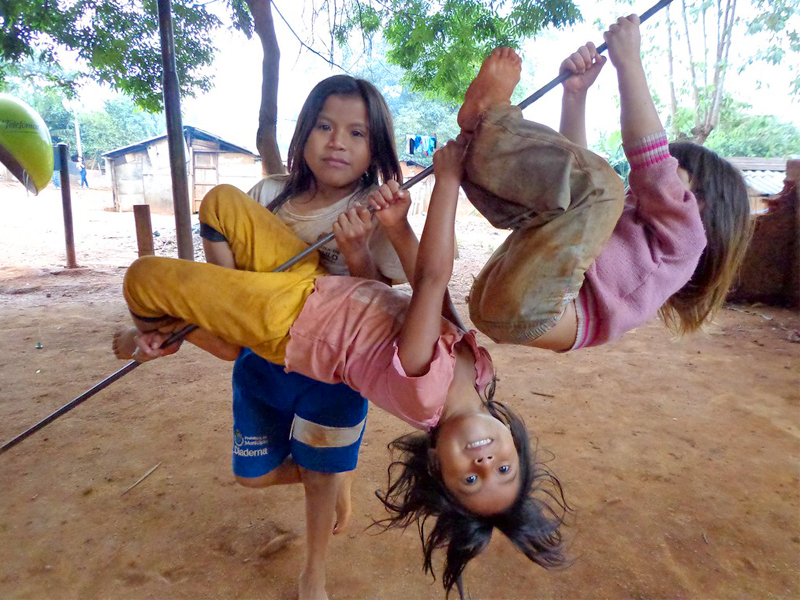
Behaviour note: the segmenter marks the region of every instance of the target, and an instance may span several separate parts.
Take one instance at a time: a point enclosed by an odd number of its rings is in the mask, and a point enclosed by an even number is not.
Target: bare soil
[[[546,451],[576,513],[567,529],[574,565],[554,573],[533,566],[500,535],[466,571],[465,582],[471,598],[795,599],[800,597],[800,321],[797,312],[761,306],[732,306],[704,334],[676,341],[657,321],[628,334],[620,343],[567,355],[487,344],[500,374],[498,396],[522,414]],[[304,551],[303,493],[299,485],[255,491],[235,486],[230,469],[230,364],[216,360],[189,346],[176,355],[141,367],[0,457],[0,599],[194,599],[201,598],[294,599]],[[61,199],[52,188],[33,198],[18,185],[0,182],[0,399],[0,441],[8,440],[123,366],[110,353],[111,333],[128,322],[120,291],[121,275],[137,253],[132,215],[103,211],[111,202],[109,190],[72,191],[79,269],[65,269]],[[423,574],[417,531],[376,533],[365,529],[384,512],[372,491],[385,485],[389,441],[408,429],[401,421],[372,409],[353,492],[354,518],[349,532],[332,540],[327,589],[332,599],[442,599],[442,587]],[[475,215],[459,218],[459,256],[452,290],[461,313],[471,277],[502,238]],[[159,254],[174,254],[172,218],[153,216]],[[284,533],[295,538],[288,544],[269,544]],[[155,471],[130,490],[130,486],[157,465]]]

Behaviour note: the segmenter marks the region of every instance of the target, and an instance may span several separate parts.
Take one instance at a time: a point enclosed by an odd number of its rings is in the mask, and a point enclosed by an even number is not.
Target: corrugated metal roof
[[[748,187],[761,194],[768,195],[778,194],[784,187],[785,172],[756,170],[743,170],[742,175]]]
[[[724,158],[739,170],[749,188],[761,195],[771,195],[779,193],[783,189],[786,176],[787,160],[779,158],[737,157]]]
[[[224,152],[238,152],[248,154],[256,157],[260,156],[245,148],[231,143],[216,135],[186,124],[183,128],[184,134],[184,139],[190,132],[193,138],[216,142],[220,143],[220,150]],[[154,142],[166,138],[167,134],[163,134],[123,147],[119,148],[103,153],[102,156],[108,157],[112,157],[121,155],[139,150],[144,150]]]
[[[786,172],[787,159],[779,158],[739,157],[726,157],[725,159],[742,171],[773,171]]]

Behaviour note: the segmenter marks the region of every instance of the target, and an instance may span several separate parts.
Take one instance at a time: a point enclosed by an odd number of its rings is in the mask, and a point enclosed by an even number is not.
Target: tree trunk
[[[732,39],[735,14],[736,0],[725,0],[724,11],[722,0],[718,0],[717,5],[718,12],[717,45],[714,69],[713,86],[702,123],[692,130],[695,142],[702,145],[719,122],[721,108],[724,96],[724,83],[729,51]]]
[[[718,124],[722,105],[725,74],[727,68],[729,52],[733,34],[733,27],[735,20],[735,16],[736,0],[728,0],[726,11],[726,15],[724,33],[724,37],[721,45],[723,50],[720,53],[721,59],[717,67],[720,73],[714,96],[710,114],[709,122],[712,128]]]
[[[701,105],[697,79],[691,43],[691,38],[688,23],[686,1],[682,0],[682,13],[687,45],[691,82],[692,96],[695,107],[695,128],[691,131],[694,135],[694,129],[699,129],[702,121],[701,116]]]
[[[254,28],[261,42],[264,58],[262,64],[262,90],[261,103],[259,111],[259,123],[256,136],[256,145],[262,160],[262,170],[265,175],[284,173],[285,170],[277,143],[277,98],[279,78],[279,66],[280,52],[275,32],[270,0],[246,0],[254,20]]]
[[[679,133],[677,121],[677,102],[675,89],[674,76],[673,36],[672,31],[672,23],[670,13],[670,6],[668,5],[665,12],[667,25],[667,41],[668,71],[670,98],[671,134],[672,140],[677,139]]]

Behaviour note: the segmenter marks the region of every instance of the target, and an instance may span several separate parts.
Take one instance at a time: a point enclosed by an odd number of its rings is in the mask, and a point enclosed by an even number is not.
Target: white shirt
[[[308,244],[312,244],[332,231],[332,225],[340,214],[366,196],[366,190],[359,190],[330,206],[313,211],[307,214],[299,214],[292,211],[291,199],[282,205],[275,214],[301,239]],[[408,281],[398,257],[380,224],[376,224],[369,241],[370,252],[378,270],[382,275],[396,283]],[[283,191],[288,175],[275,175],[262,179],[247,194],[265,207]],[[349,275],[345,258],[338,248],[334,239],[319,249],[322,266],[332,275]]]

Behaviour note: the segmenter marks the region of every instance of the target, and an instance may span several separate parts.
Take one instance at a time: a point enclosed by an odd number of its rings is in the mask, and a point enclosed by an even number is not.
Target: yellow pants
[[[260,356],[274,363],[283,364],[289,329],[301,311],[306,300],[313,291],[316,278],[326,274],[315,251],[282,273],[270,272],[306,249],[308,245],[296,237],[287,226],[274,215],[235,187],[223,184],[211,190],[201,203],[200,220],[224,236],[233,252],[237,269],[226,268],[206,263],[159,257],[143,257],[134,262],[127,271],[124,282],[124,296],[134,316],[147,320],[169,317],[178,318],[200,327],[232,343],[250,348]]]

